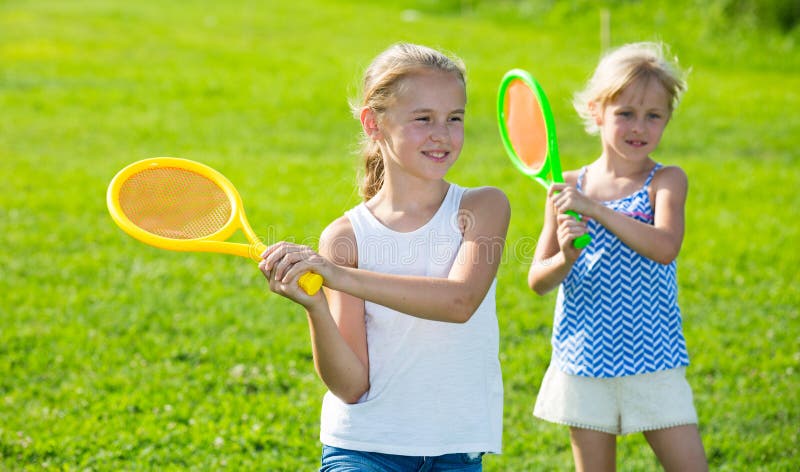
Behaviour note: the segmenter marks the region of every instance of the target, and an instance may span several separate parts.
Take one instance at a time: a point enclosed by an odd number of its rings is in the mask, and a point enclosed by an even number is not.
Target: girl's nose
[[[430,136],[431,140],[437,142],[441,142],[446,141],[449,137],[449,131],[446,124],[438,124],[433,126]]]
[[[643,120],[639,119],[633,120],[632,131],[633,132],[638,134],[639,133],[644,129],[644,125]]]

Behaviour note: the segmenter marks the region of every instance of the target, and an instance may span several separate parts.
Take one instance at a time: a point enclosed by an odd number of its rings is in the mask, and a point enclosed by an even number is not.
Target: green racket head
[[[547,98],[541,86],[528,72],[520,69],[513,69],[506,73],[501,82],[498,95],[498,122],[502,141],[510,159],[521,172],[535,180],[548,190],[552,183],[564,183],[558,150],[554,118]],[[583,248],[591,242],[591,235],[585,234],[574,240],[573,245],[577,248]],[[566,212],[580,221],[580,215],[570,211]]]
[[[562,182],[554,118],[547,97],[538,82],[526,71],[514,68],[503,76],[498,95],[498,122],[501,138],[508,155],[518,169],[547,188],[553,182]]]

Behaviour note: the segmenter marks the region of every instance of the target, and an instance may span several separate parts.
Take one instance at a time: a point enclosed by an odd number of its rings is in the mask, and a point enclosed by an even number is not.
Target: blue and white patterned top
[[[676,262],[664,265],[640,255],[623,243],[618,237],[594,220],[589,220],[588,227],[593,241],[583,251],[560,286],[556,304],[553,338],[553,361],[558,368],[567,374],[591,377],[617,377],[658,371],[689,365],[689,360],[682,328],[681,314],[677,302]],[[657,163],[640,190],[624,198],[602,203],[607,207],[648,224],[654,224],[654,215],[648,190],[652,178],[661,165]],[[581,190],[586,168],[580,171],[577,188]]]

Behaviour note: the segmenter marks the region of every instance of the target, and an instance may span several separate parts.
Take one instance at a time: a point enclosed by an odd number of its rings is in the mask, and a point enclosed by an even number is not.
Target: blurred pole
[[[610,46],[610,10],[607,8],[601,8],[600,13],[600,39],[601,53],[602,53],[608,50]]]

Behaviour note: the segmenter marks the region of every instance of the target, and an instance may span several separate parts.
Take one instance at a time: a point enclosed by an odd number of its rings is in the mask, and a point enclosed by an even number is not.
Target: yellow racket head
[[[158,157],[138,161],[124,168],[112,179],[107,192],[107,205],[112,218],[119,227],[134,238],[158,248],[180,251],[220,252],[260,260],[260,255],[266,248],[253,231],[246,219],[239,194],[229,180],[212,168],[191,160],[169,157]],[[299,285],[310,295],[316,294],[323,282],[322,277],[313,273],[307,273],[299,278]],[[238,229],[242,229],[251,244],[230,243],[226,241]]]
[[[107,191],[107,203],[112,218],[126,233],[143,242],[164,249],[184,251],[214,251],[249,256],[248,245],[222,242],[241,227],[249,237],[252,232],[243,216],[240,196],[231,183],[222,174],[207,166],[190,160],[168,157],[157,157],[136,162],[124,168],[112,180]]]

